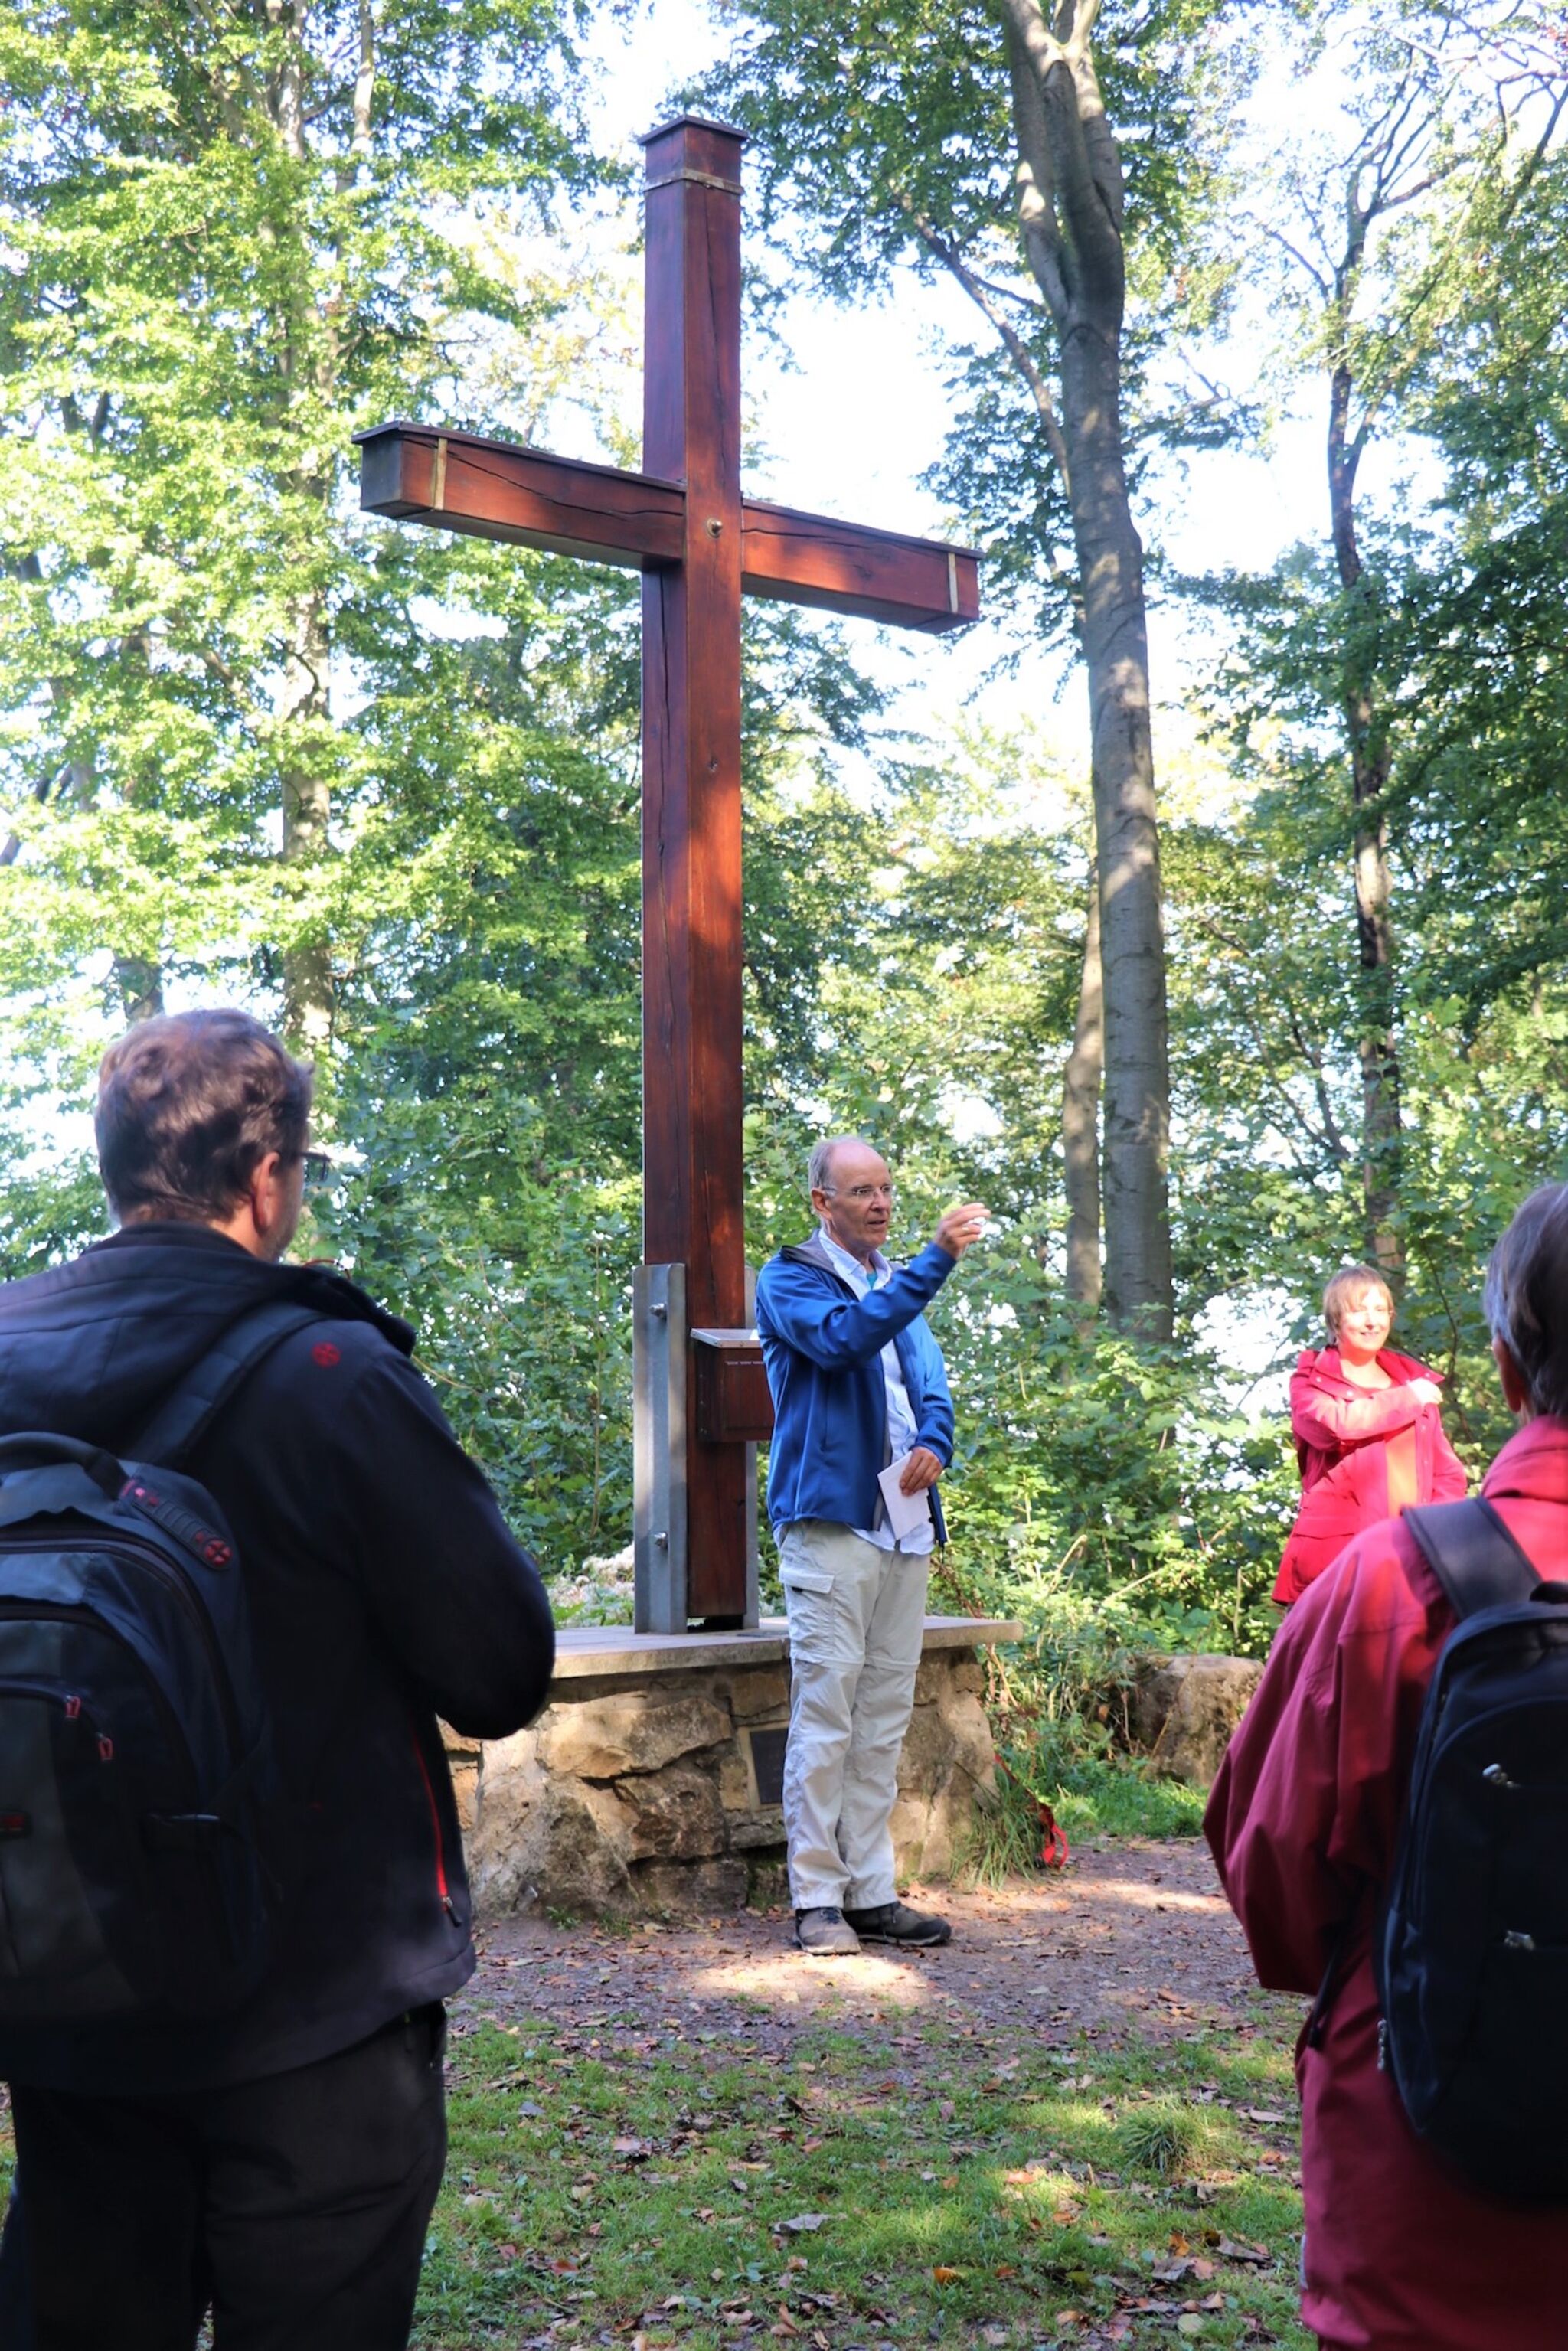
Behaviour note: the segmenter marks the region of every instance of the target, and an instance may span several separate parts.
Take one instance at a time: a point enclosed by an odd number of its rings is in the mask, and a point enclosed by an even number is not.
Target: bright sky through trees
[[[951,283],[918,284],[911,276],[903,299],[848,311],[809,289],[796,289],[778,322],[778,340],[753,332],[747,340],[746,376],[752,434],[764,454],[754,471],[756,490],[787,503],[905,529],[944,531],[948,519],[919,477],[939,454],[951,414],[939,346],[945,335],[973,339],[975,314]],[[1165,551],[1182,570],[1266,569],[1287,547],[1323,534],[1322,423],[1311,385],[1295,411],[1279,416],[1267,454],[1231,447],[1191,461],[1205,495],[1176,498],[1166,510]],[[705,0],[643,0],[630,25],[599,15],[588,47],[601,79],[591,115],[602,152],[633,159],[636,139],[722,51],[727,33]],[[858,654],[883,682],[901,687],[897,720],[915,730],[943,734],[970,700],[998,649],[997,633],[984,626],[936,650],[897,643],[870,624],[852,624]],[[1063,677],[1060,650],[1027,648],[1016,674],[990,683],[987,715],[1001,726],[1050,711]],[[1185,680],[1204,664],[1176,610],[1156,599],[1150,618],[1157,697],[1177,705]],[[1283,120],[1299,121],[1302,95],[1281,78],[1260,96],[1254,124],[1260,140],[1278,139]],[[1050,728],[1069,756],[1082,736],[1081,713],[1070,684],[1068,704]],[[1260,358],[1240,338],[1226,355],[1235,386],[1244,388]],[[1243,326],[1260,333],[1266,325],[1253,308]]]

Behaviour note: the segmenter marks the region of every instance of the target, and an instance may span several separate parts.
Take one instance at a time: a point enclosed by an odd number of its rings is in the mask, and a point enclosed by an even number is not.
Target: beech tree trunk
[[[165,1008],[160,964],[151,957],[118,955],[113,958],[115,981],[128,1026],[163,1014]]]
[[[1065,1290],[1071,1301],[1097,1309],[1102,1292],[1099,1119],[1103,1044],[1098,872],[1092,864],[1086,912],[1085,938],[1073,1041],[1065,1068],[1061,1120],[1065,1196],[1067,1207]]]
[[[1107,122],[1091,49],[1099,0],[1061,0],[1050,23],[1037,0],[1003,0],[1016,132],[1019,217],[1026,255],[1055,326],[1061,352],[1061,425],[1081,599],[1080,630],[1090,697],[1103,1001],[1103,1125],[1102,1152],[1105,1305],[1115,1325],[1168,1339],[1174,1316],[1167,1186],[1169,1096],[1166,998],[1142,548],[1128,500],[1121,413],[1121,335],[1124,308],[1124,183],[1119,153]]]
[[[282,855],[285,870],[293,869],[306,895],[312,876],[329,853],[330,786],[319,740],[327,731],[330,642],[319,598],[305,597],[297,605],[278,714],[283,747],[282,789]],[[323,921],[308,915],[300,924],[298,904],[291,911],[294,934],[284,956],[285,1023],[289,1038],[312,1055],[324,1052],[330,1041],[333,1007],[330,940]]]
[[[312,579],[291,599],[282,685],[276,714],[280,757],[282,852],[290,935],[283,957],[286,1029],[292,1042],[317,1056],[330,1043],[333,1012],[331,944],[324,915],[309,906],[311,879],[330,854],[331,780],[329,758],[331,639],[325,599]],[[322,275],[306,220],[291,215],[279,224],[278,235],[293,246],[278,331],[284,426],[308,434],[311,412],[329,413],[336,399],[339,374],[338,291]],[[277,141],[294,162],[308,161],[306,96],[310,63],[304,42],[309,0],[267,0],[267,16],[287,44],[268,93],[268,110]],[[308,444],[286,478],[292,503],[311,519],[300,552],[308,575],[315,546],[331,533],[330,480]],[[353,161],[368,152],[374,79],[373,17],[369,0],[361,0],[357,15],[360,59],[354,96]],[[347,169],[339,174],[340,191],[350,184]]]
[[[1362,1090],[1362,1209],[1365,1256],[1392,1275],[1403,1262],[1397,1223],[1400,1159],[1399,1069],[1396,1032],[1392,912],[1385,803],[1391,760],[1387,725],[1378,706],[1375,669],[1375,616],[1356,538],[1355,484],[1366,426],[1353,434],[1349,424],[1355,378],[1349,355],[1351,310],[1371,214],[1360,209],[1353,191],[1348,206],[1348,236],[1334,284],[1330,314],[1336,354],[1331,386],[1327,461],[1331,533],[1338,575],[1346,600],[1341,700],[1350,764],[1354,825],[1353,858]]]
[[[1172,1275],[1166,1199],[1168,1080],[1164,944],[1140,541],[1132,521],[1122,464],[1117,354],[1096,336],[1083,333],[1063,352],[1063,426],[1075,455],[1072,512],[1083,593],[1082,643],[1090,695],[1104,1029],[1102,1168],[1106,1304],[1113,1323],[1168,1338],[1172,1316]]]

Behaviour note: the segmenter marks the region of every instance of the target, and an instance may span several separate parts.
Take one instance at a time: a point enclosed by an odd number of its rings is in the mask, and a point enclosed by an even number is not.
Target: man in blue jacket
[[[836,1137],[815,1146],[808,1177],[820,1229],[807,1243],[782,1249],[758,1275],[756,1314],[776,1415],[768,1473],[768,1512],[779,1552],[789,1626],[793,1694],[783,1797],[797,1941],[810,1954],[854,1953],[864,1940],[919,1947],[947,1942],[950,1925],[897,1900],[890,1821],[922,1646],[930,1551],[946,1534],[936,1483],[951,1458],[954,1420],[943,1358],[921,1313],[983,1228],[986,1211],[975,1202],[949,1209],[913,1263],[894,1272],[881,1251],[891,1220],[893,1188],[885,1161],[860,1137]],[[895,1534],[878,1475],[897,1461],[899,1494],[925,1499],[918,1522]]]

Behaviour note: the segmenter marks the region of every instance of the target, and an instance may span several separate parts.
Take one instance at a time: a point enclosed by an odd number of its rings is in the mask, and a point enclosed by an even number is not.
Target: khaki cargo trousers
[[[790,1724],[782,1792],[792,1902],[797,1909],[821,1907],[874,1907],[895,1899],[894,1861],[890,1820],[896,1796],[898,1761],[912,1709],[926,1604],[930,1557],[884,1550],[839,1523],[803,1520],[784,1529],[779,1545],[789,1630],[791,1674]]]

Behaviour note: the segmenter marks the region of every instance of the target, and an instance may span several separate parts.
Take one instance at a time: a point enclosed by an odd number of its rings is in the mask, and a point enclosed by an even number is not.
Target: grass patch
[[[1069,1836],[1100,1835],[1154,1838],[1190,1837],[1199,1834],[1208,1790],[1151,1775],[1132,1761],[1093,1758],[1063,1766],[1050,1801]]]
[[[451,2052],[450,2163],[427,2245],[413,2343],[417,2351],[908,2351],[933,2342],[968,2351],[1066,2351],[1083,2345],[1310,2345],[1294,2318],[1300,2222],[1291,2057],[1296,2005],[1258,1998],[1236,2027],[1114,2045],[1075,2032],[1051,2045],[1043,2016],[1019,2029],[892,2007],[869,2021],[830,2015],[794,2026],[762,1999],[636,2021],[616,2013],[612,1960],[592,2013],[562,2024],[459,2015]],[[0,2181],[9,2166],[9,2133],[0,2132]]]
[[[1134,2105],[1121,2117],[1116,2133],[1117,2157],[1124,2167],[1166,2179],[1191,2173],[1212,2144],[1212,2133],[1207,2116],[1196,2106],[1177,2103],[1167,2096]]]
[[[1295,2018],[1260,2001],[1255,2024],[1161,2044],[1103,2047],[1084,2037],[1048,2049],[1038,2035],[912,2021],[904,2011],[853,2032],[820,2021],[779,2042],[765,2006],[716,2032],[618,2024],[612,2008],[588,2040],[565,2042],[545,2023],[479,2024],[454,2044],[450,2174],[429,2241],[415,2340],[422,2351],[640,2344],[638,2351],[771,2351],[779,2340],[822,2351],[904,2351],[917,2340],[971,2345],[1169,2344],[1177,2315],[1206,2343],[1307,2342],[1293,2322],[1298,2220],[1289,2037]]]

